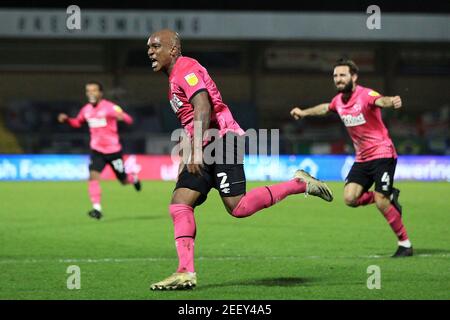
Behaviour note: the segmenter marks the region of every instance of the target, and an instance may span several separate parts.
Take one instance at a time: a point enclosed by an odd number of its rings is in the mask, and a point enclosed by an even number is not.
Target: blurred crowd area
[[[336,115],[293,121],[288,112],[295,106],[308,107],[331,100],[336,93],[332,82],[332,65],[339,57],[352,58],[360,66],[359,84],[369,87],[385,95],[401,95],[404,106],[401,110],[383,110],[383,117],[400,154],[450,154],[449,122],[450,86],[450,43],[341,42],[333,41],[244,41],[184,40],[183,54],[197,59],[207,68],[237,120],[244,129],[280,129],[280,154],[353,154],[353,147],[344,126]],[[167,76],[151,72],[144,40],[86,40],[42,39],[37,42],[31,39],[3,39],[0,46],[0,153],[85,153],[89,151],[88,127],[76,130],[56,121],[59,111],[74,117],[85,103],[84,85],[87,81],[96,80],[104,84],[106,98],[115,102],[135,118],[133,126],[120,125],[121,136],[125,152],[144,154],[170,154],[173,145],[169,134],[180,125],[167,100]]]
[[[66,113],[72,117],[76,116],[83,104],[76,101],[56,101],[52,102],[38,101],[15,101],[2,110],[4,131],[8,130],[20,146],[17,150],[21,150],[26,153],[84,153],[88,151],[89,131],[87,124],[83,125],[81,129],[75,129],[66,124],[62,124],[57,121],[57,114]],[[120,105],[134,120],[133,124],[129,125],[119,122],[119,130],[121,139],[123,143],[124,151],[129,153],[170,154],[173,144],[170,139],[172,132],[181,127],[178,120],[169,104],[124,104],[117,101],[121,99],[111,99]],[[256,128],[255,117],[257,111],[254,106],[237,103],[232,106],[235,117],[239,119],[242,126],[248,128]]]
[[[65,112],[73,116],[77,114],[81,106],[77,101],[59,101],[52,102],[23,100],[12,103],[2,110],[3,126],[0,132],[4,143],[10,135],[12,149],[2,151],[2,153],[84,153],[88,152],[89,132],[87,124],[80,129],[74,129],[67,125],[58,123],[56,117],[58,113]],[[399,154],[427,154],[446,155],[450,154],[449,119],[450,108],[448,104],[436,109],[418,114],[408,112],[389,110],[383,110],[383,117]],[[316,118],[308,118],[298,121],[291,119],[272,124],[268,129],[280,129],[280,154],[352,154],[354,150],[345,128],[336,114],[324,117]],[[135,120],[132,126],[120,123],[119,128],[125,152],[144,154],[170,154],[173,144],[170,140],[171,132],[180,127],[177,119],[168,105],[130,105],[123,107]],[[230,107],[237,121],[246,129],[265,129],[258,125],[258,109],[255,105],[242,103],[231,103]],[[288,115],[290,109],[286,107],[281,111]]]

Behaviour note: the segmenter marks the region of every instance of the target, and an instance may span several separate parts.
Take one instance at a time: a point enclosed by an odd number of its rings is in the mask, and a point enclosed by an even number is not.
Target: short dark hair
[[[85,86],[90,85],[97,85],[100,91],[103,92],[103,86],[100,82],[96,81],[92,80],[94,81],[88,81],[85,85]]]
[[[337,67],[338,66],[348,66],[350,71],[350,73],[351,75],[358,74],[359,70],[359,69],[355,62],[349,59],[345,58],[340,58],[342,59],[337,60],[333,68],[333,69]]]

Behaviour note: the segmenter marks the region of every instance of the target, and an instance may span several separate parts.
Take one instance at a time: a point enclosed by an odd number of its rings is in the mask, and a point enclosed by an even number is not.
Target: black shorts
[[[346,184],[351,183],[356,183],[360,185],[364,188],[364,191],[368,191],[375,182],[375,191],[383,194],[387,196],[391,196],[394,180],[394,176],[396,167],[397,159],[393,158],[383,158],[381,159],[377,159],[365,162],[355,162],[352,167],[346,179]]]
[[[208,153],[206,147],[204,149],[204,155],[211,154],[217,159],[221,159],[221,161],[217,161],[213,163],[209,162],[203,164],[201,171],[201,175],[194,175],[189,173],[185,165],[178,177],[175,189],[182,188],[186,188],[200,192],[201,194],[194,206],[198,206],[205,201],[210,190],[214,188],[218,190],[221,197],[228,197],[240,195],[246,193],[246,180],[244,171],[243,158],[244,146],[237,141],[243,142],[243,138],[231,133],[228,133],[218,141],[220,148],[217,152]]]
[[[122,182],[126,181],[126,175],[122,152],[118,152],[109,154],[105,154],[91,149],[91,154],[89,168],[90,171],[97,171],[101,173],[107,164],[109,164],[114,172],[118,180]]]

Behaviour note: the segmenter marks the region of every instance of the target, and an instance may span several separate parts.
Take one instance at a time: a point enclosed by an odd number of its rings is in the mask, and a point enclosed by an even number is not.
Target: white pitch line
[[[103,258],[99,259],[83,258],[70,258],[48,259],[0,259],[0,264],[10,264],[21,263],[25,264],[44,263],[121,263],[166,261],[175,260],[177,257],[147,257],[145,258]],[[256,260],[260,259],[271,260],[280,260],[287,259],[302,260],[325,259],[378,259],[389,258],[390,256],[371,255],[367,256],[330,256],[326,257],[322,256],[268,256],[264,257],[254,256],[236,256],[214,257],[197,257],[198,260],[215,260],[219,261],[230,260]],[[450,258],[450,254],[417,254],[413,257],[426,258]]]

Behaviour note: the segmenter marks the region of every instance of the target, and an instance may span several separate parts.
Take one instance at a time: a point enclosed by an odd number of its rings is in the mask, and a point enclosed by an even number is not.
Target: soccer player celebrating
[[[344,202],[351,207],[357,207],[375,203],[378,209],[384,216],[398,239],[398,248],[393,257],[404,257],[413,255],[413,249],[402,221],[402,208],[398,202],[399,190],[393,187],[395,170],[397,161],[397,155],[394,145],[382,120],[380,108],[391,108],[398,109],[402,107],[402,102],[400,96],[384,97],[375,91],[356,84],[358,76],[358,67],[352,60],[341,59],[335,64],[333,76],[335,85],[339,93],[332,99],[331,103],[324,103],[308,109],[295,107],[291,110],[291,114],[296,120],[310,116],[323,116],[331,111],[338,113],[347,129],[356,150],[356,160],[347,176],[344,191]],[[368,190],[375,182],[375,191]]]
[[[90,129],[90,143],[91,153],[89,169],[90,172],[88,184],[88,190],[93,209],[88,212],[89,216],[96,219],[101,219],[102,215],[101,200],[100,175],[106,164],[110,165],[117,178],[123,185],[128,184],[133,184],[136,190],[140,192],[141,184],[136,174],[126,174],[122,154],[122,147],[119,140],[117,121],[123,121],[129,125],[133,123],[132,117],[126,113],[116,104],[103,98],[103,87],[99,82],[91,81],[85,85],[86,94],[88,101],[86,105],[82,107],[76,118],[70,118],[66,113],[60,113],[57,120],[61,123],[67,123],[74,128],[80,128],[83,123],[87,122]]]
[[[151,285],[151,290],[180,289],[188,289],[196,286],[197,281],[194,266],[194,242],[196,231],[194,208],[204,202],[211,188],[218,190],[227,211],[234,217],[241,218],[250,216],[256,212],[273,205],[292,194],[305,193],[320,197],[327,201],[332,201],[332,193],[326,184],[312,177],[302,170],[298,170],[292,180],[274,185],[256,188],[247,193],[243,163],[220,159],[211,164],[207,163],[201,149],[209,143],[202,138],[213,128],[219,131],[219,142],[222,138],[223,144],[219,145],[227,146],[223,156],[231,149],[233,159],[237,158],[238,149],[236,140],[245,133],[233,118],[228,106],[223,102],[219,90],[205,68],[192,58],[182,56],[180,37],[176,32],[166,29],[152,34],[147,41],[148,53],[154,73],[161,71],[169,77],[169,97],[172,108],[194,145],[190,150],[190,158],[180,170],[169,208],[174,226],[174,234],[179,262],[177,271],[166,279]],[[200,147],[195,147],[195,141],[199,136],[201,140]],[[216,153],[221,153],[219,147]]]

